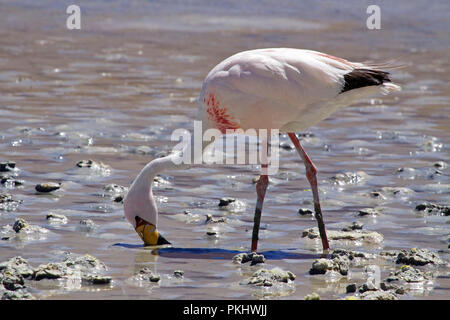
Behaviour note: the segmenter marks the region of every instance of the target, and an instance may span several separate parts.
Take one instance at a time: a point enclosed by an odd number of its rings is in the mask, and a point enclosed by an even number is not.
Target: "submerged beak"
[[[154,246],[159,245],[170,244],[172,243],[168,242],[162,235],[161,236],[154,225],[145,221],[145,220],[139,218],[139,222],[136,227],[135,230],[143,241],[145,246]],[[138,221],[138,217],[136,217],[137,219],[136,220]]]

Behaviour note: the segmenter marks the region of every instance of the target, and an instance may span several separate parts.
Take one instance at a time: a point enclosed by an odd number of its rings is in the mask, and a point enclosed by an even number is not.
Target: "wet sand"
[[[102,187],[112,183],[128,187],[145,163],[172,149],[170,135],[175,128],[191,128],[203,79],[219,61],[238,51],[263,47],[293,47],[314,49],[352,60],[396,60],[407,67],[392,71],[392,78],[404,88],[399,93],[362,102],[339,111],[318,125],[309,129],[313,136],[304,138],[302,143],[319,170],[319,187],[327,229],[339,230],[355,221],[363,223],[363,229],[381,233],[384,241],[377,243],[331,241],[331,248],[346,248],[372,253],[393,249],[425,248],[438,252],[448,263],[449,217],[415,211],[416,205],[426,201],[448,205],[449,193],[449,74],[448,24],[444,23],[445,2],[438,2],[424,14],[422,2],[414,2],[412,8],[418,12],[414,23],[398,6],[385,14],[381,31],[368,31],[365,27],[365,6],[336,9],[336,5],[319,7],[307,3],[293,11],[278,9],[271,13],[256,4],[249,19],[249,9],[192,5],[182,10],[178,5],[119,3],[113,5],[80,3],[82,10],[82,30],[70,31],[65,28],[65,7],[45,0],[40,8],[27,1],[21,4],[1,3],[0,24],[0,161],[14,161],[20,170],[11,172],[13,178],[24,180],[23,185],[1,184],[0,191],[22,202],[8,210],[0,210],[0,226],[11,225],[19,217],[50,231],[38,239],[13,239],[0,241],[0,262],[19,255],[35,266],[57,260],[63,251],[93,255],[105,263],[113,282],[102,286],[29,283],[35,297],[42,299],[242,299],[268,298],[303,299],[305,295],[316,292],[324,299],[345,298],[347,285],[361,280],[332,278],[308,274],[313,261],[320,256],[321,242],[301,237],[303,230],[317,226],[311,215],[299,216],[298,208],[312,208],[312,198],[302,164],[294,150],[281,150],[280,170],[268,188],[262,219],[259,250],[267,255],[266,268],[279,267],[293,272],[297,276],[291,286],[274,290],[239,284],[258,268],[232,264],[235,253],[249,251],[256,194],[252,179],[259,174],[256,166],[213,166],[169,173],[163,176],[169,183],[158,186],[155,191],[160,212],[159,230],[176,247],[157,253],[140,246],[140,239],[124,218],[122,204],[112,200]],[[448,268],[441,268],[431,285],[399,298],[449,299]],[[144,266],[162,275],[157,285],[130,280]],[[49,194],[36,194],[35,185],[44,182],[62,182],[62,188]],[[75,166],[80,161],[89,159],[109,165],[109,169],[92,170]],[[63,214],[69,220],[64,224],[49,223],[46,218],[48,213]],[[221,197],[235,197],[239,202],[229,208],[218,208]],[[364,172],[364,179],[332,179],[338,174]],[[380,215],[358,217],[358,211],[367,207],[380,209]],[[383,278],[396,268],[395,263],[380,263]],[[226,223],[205,224],[207,213],[215,218],[226,217]],[[82,219],[91,219],[97,226],[90,231],[79,226]],[[184,279],[174,279],[174,270],[184,270]],[[440,161],[446,162],[443,168],[433,166]],[[212,227],[216,235],[207,236]],[[396,187],[396,192],[383,187]]]

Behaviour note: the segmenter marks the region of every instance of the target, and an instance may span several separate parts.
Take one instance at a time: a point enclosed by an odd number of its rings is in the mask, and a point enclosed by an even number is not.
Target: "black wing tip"
[[[344,93],[344,92],[359,88],[370,86],[374,86],[381,85],[386,82],[391,82],[390,76],[389,72],[378,70],[361,68],[357,68],[344,75],[344,86],[340,93]]]

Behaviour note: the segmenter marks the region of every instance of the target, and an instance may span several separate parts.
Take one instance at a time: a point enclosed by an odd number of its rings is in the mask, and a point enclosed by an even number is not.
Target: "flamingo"
[[[204,129],[215,128],[224,134],[230,129],[277,129],[289,136],[305,166],[306,176],[312,190],[315,214],[324,252],[328,252],[329,246],[319,198],[317,179],[317,169],[298,139],[294,132],[302,131],[316,124],[341,108],[351,104],[361,98],[366,98],[380,93],[385,94],[402,89],[397,85],[392,83],[389,72],[381,70],[390,65],[353,62],[324,53],[310,50],[287,48],[268,48],[245,51],[233,55],[221,62],[211,70],[204,80],[199,100],[199,117]],[[124,200],[124,212],[125,216],[146,245],[170,244],[157,230],[158,212],[152,190],[152,182],[154,177],[163,171],[190,168],[187,164],[180,162],[183,152],[176,152],[165,157],[154,159],[143,168],[132,184]],[[257,252],[259,228],[264,199],[269,181],[267,173],[262,171],[256,186],[257,197],[251,246],[251,252]],[[202,142],[202,153],[208,144]],[[268,167],[262,163],[261,169]]]

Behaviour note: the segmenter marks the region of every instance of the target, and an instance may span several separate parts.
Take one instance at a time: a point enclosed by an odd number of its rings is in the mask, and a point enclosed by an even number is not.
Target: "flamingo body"
[[[224,60],[211,70],[204,81],[199,101],[199,117],[202,121],[203,129],[216,128],[225,134],[228,129],[277,129],[288,134],[305,165],[306,173],[313,195],[315,212],[324,251],[328,250],[329,246],[322,214],[317,183],[317,170],[296,136],[295,132],[302,131],[324,119],[340,108],[348,105],[359,99],[380,93],[386,94],[401,88],[391,82],[388,72],[381,70],[383,66],[365,63],[352,62],[316,51],[285,48],[271,48],[240,52]],[[161,158],[155,159],[143,168],[132,184],[128,193],[124,200],[124,212],[127,219],[133,226],[146,245],[155,245],[168,243],[157,231],[158,212],[152,189],[152,183],[155,176],[163,171],[189,168],[184,164],[179,163],[184,151]],[[256,251],[263,203],[268,183],[267,173],[262,173],[256,187],[257,195],[251,250]]]
[[[211,70],[205,79],[200,97],[199,117],[207,128],[217,128],[224,133],[226,129],[279,129],[284,132],[297,131],[302,131],[326,118],[338,109],[349,104],[362,97],[372,95],[380,91],[384,93],[400,88],[390,82],[382,83],[378,86],[367,86],[343,92],[346,83],[345,75],[357,70],[376,70],[377,67],[349,61],[316,51],[286,48],[272,48],[246,51],[238,53],[224,60]]]

